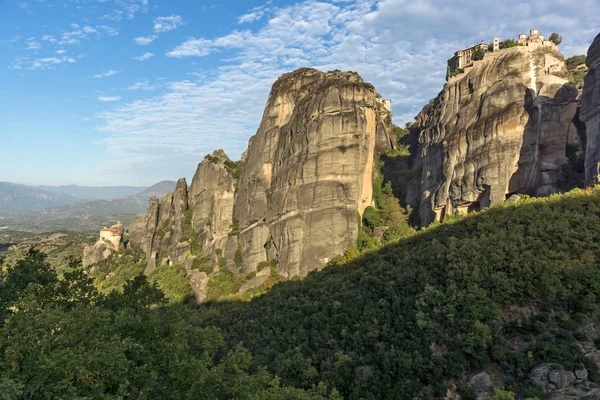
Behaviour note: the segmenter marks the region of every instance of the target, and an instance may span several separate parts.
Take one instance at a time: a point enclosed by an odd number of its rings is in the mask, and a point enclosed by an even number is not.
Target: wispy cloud
[[[265,4],[254,8],[249,13],[241,15],[238,19],[238,24],[251,23],[255,22],[261,19],[270,9],[271,1],[269,1]]]
[[[190,39],[178,46],[174,49],[166,54],[168,57],[179,58],[183,58],[197,56],[205,56],[211,53],[213,46],[213,41],[204,39]]]
[[[62,56],[60,57],[46,57],[32,58],[28,56],[24,57],[20,57],[16,59],[13,65],[13,68],[19,70],[45,70],[52,69],[56,67],[61,64],[72,64],[77,62],[74,58]]]
[[[109,77],[117,74],[118,72],[119,71],[112,70],[108,70],[108,71],[94,75],[93,78],[99,79],[100,78]]]
[[[160,166],[198,162],[198,155],[222,147],[233,157],[238,157],[245,148],[248,139],[258,126],[271,85],[281,74],[297,68],[311,66],[323,70],[340,69],[358,71],[366,81],[373,83],[382,95],[393,100],[394,122],[401,124],[412,119],[424,105],[439,92],[445,81],[446,59],[457,49],[484,39],[490,40],[497,35],[503,38],[511,38],[522,31],[534,26],[545,32],[559,31],[565,39],[563,50],[570,51],[591,41],[593,34],[583,37],[580,32],[597,26],[594,16],[600,11],[600,4],[586,0],[582,9],[575,10],[559,0],[521,4],[520,0],[510,0],[504,3],[470,3],[469,7],[457,7],[458,0],[441,3],[435,0],[363,0],[330,2],[313,0],[306,0],[290,6],[253,10],[238,19],[239,23],[260,21],[260,26],[252,29],[233,30],[222,36],[189,38],[166,53],[170,58],[208,57],[216,61],[221,54],[227,59],[214,69],[205,69],[196,73],[198,80],[172,81],[166,85],[164,94],[152,95],[145,99],[124,103],[98,116],[104,122],[97,128],[108,136],[102,141],[116,157],[160,157]],[[145,83],[141,84],[133,87],[140,90]]]
[[[128,90],[135,90],[152,91],[156,90],[156,86],[151,84],[148,80],[143,80],[135,83],[128,88]]]
[[[106,102],[117,102],[121,100],[121,97],[119,96],[100,96],[97,98],[99,101]]]
[[[143,61],[145,61],[153,57],[154,55],[153,53],[147,52],[142,55],[137,57],[133,57],[134,60]]]
[[[156,35],[150,35],[152,36],[140,37],[136,37],[134,40],[135,43],[142,46],[146,46],[148,45],[158,38],[158,36]]]
[[[26,45],[28,50],[32,50],[36,51],[41,49],[41,46],[39,42],[33,37],[31,37],[26,40]]]
[[[154,20],[154,25],[153,29],[155,33],[167,32],[175,29],[183,24],[183,20],[181,16],[177,15],[173,15],[165,17],[159,17]]]
[[[117,36],[119,33],[118,29],[105,25],[98,25],[94,27],[87,25],[82,27],[78,24],[73,23],[71,25],[71,30],[64,31],[61,36],[61,38],[58,42],[59,45],[73,45],[78,44],[83,40],[88,38],[92,35],[98,38],[105,36]]]
[[[135,18],[136,14],[141,12],[144,13],[148,11],[149,4],[148,0],[96,0],[100,3],[105,3],[112,2],[114,6],[113,10],[108,13],[103,15],[101,18],[102,19],[114,21],[119,21],[124,18],[129,19]]]
[[[53,43],[57,42],[57,39],[51,35],[43,35],[41,38],[42,41],[45,41]]]

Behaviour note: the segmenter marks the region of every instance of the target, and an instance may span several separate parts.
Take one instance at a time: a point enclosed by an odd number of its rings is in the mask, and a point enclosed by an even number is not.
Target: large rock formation
[[[233,174],[237,174],[235,170],[238,166],[229,159],[223,150],[215,150],[212,155],[206,157],[199,165],[191,183],[189,191],[189,206],[193,210],[192,223],[194,231],[198,235],[196,240],[201,244],[205,253],[210,255],[213,265],[217,265],[216,253],[220,248],[223,252],[226,259],[233,260],[237,245],[232,218],[233,212],[235,189],[235,179]]]
[[[600,183],[600,33],[595,39],[588,51],[586,62],[589,69],[585,79],[583,93],[581,101],[580,120],[585,123],[586,129],[585,178],[587,186]]]
[[[157,198],[152,198],[147,214],[137,219],[130,227],[130,239],[146,251],[149,271],[159,262],[170,263],[185,261],[189,265],[198,245],[216,267],[224,261],[233,269],[246,273],[256,271],[260,262],[276,266],[281,274],[289,277],[306,275],[311,270],[322,268],[332,258],[352,246],[358,233],[357,216],[372,204],[372,181],[375,151],[392,147],[389,103],[383,102],[372,85],[364,82],[356,73],[336,71],[325,73],[312,69],[302,69],[280,77],[273,86],[258,132],[250,141],[241,163],[232,162],[221,149],[216,151],[200,163],[189,189],[185,191],[185,181],[180,181],[173,195],[168,195],[159,203]]]
[[[92,246],[86,246],[84,249],[84,254],[82,262],[84,267],[87,267],[99,262],[107,258],[114,253],[117,252],[123,243],[124,227],[119,221],[117,224],[110,227],[106,227],[101,230],[99,240]]]
[[[279,265],[279,271],[288,277],[306,275],[310,270],[322,268],[334,256],[342,253],[354,243],[358,230],[356,215],[372,204],[372,176],[375,150],[389,148],[390,113],[378,99],[375,89],[354,73],[333,72],[325,74],[313,69],[304,69],[282,76],[273,86],[259,130],[250,141],[239,182],[233,217],[239,222],[240,232],[239,238],[243,254],[245,272],[254,271],[260,261],[275,260]]]
[[[417,209],[419,221],[423,226],[456,211],[464,213],[504,201],[512,193],[526,193],[534,195],[546,195],[560,190],[561,166],[567,162],[566,147],[569,142],[578,145],[579,141],[573,121],[577,108],[577,89],[566,81],[568,73],[562,57],[555,45],[548,41],[540,42],[486,54],[483,60],[477,61],[463,73],[450,78],[442,92],[423,109],[416,119],[413,130],[412,168],[418,174],[409,188],[407,202]]]

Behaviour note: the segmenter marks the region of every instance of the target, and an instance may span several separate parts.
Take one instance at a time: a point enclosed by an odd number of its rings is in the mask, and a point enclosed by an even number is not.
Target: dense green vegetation
[[[150,274],[148,278],[150,282],[155,283],[158,288],[162,291],[167,299],[172,303],[181,303],[189,299],[192,295],[191,289],[185,268],[179,265],[174,265],[172,266],[161,266],[157,268]]]
[[[512,39],[508,39],[499,43],[499,48],[501,49],[505,49],[514,47],[519,46],[518,42]]]
[[[565,61],[569,75],[569,82],[580,88],[583,86],[584,80],[588,72],[588,68],[585,64],[586,60],[586,55],[578,55],[566,59]]]
[[[483,60],[484,57],[487,51],[481,48],[473,52],[472,56],[472,60],[474,61]]]
[[[188,322],[192,317],[192,310],[182,305],[156,309],[152,306],[165,304],[164,294],[141,275],[129,281],[122,290],[105,295],[97,291],[89,277],[74,262],[61,280],[51,268],[42,253],[32,250],[2,277],[3,285],[0,290],[0,386],[2,399],[73,398],[113,399],[132,398],[155,399],[339,399],[337,392],[328,390],[323,383],[308,390],[283,387],[278,379],[263,369],[251,370],[251,355],[240,345],[227,347],[218,329],[198,327]]]
[[[144,252],[138,247],[131,247],[133,248],[122,249],[108,258],[97,263],[92,267],[89,274],[93,281],[96,288],[101,292],[106,294],[116,290],[122,289],[128,281],[142,274],[146,267],[146,257]]]
[[[594,340],[579,333],[581,323],[597,323],[600,291],[600,187],[592,190],[575,190],[567,195],[538,199],[525,198],[517,204],[506,204],[448,223],[435,225],[418,234],[342,265],[333,266],[311,274],[301,282],[289,282],[274,286],[267,294],[248,303],[214,303],[202,306],[197,312],[197,324],[221,327],[230,346],[242,341],[252,354],[254,367],[266,366],[286,383],[301,388],[323,382],[337,388],[345,398],[430,398],[446,392],[445,381],[478,372],[491,362],[501,366],[506,386],[520,395],[535,393],[536,388],[527,387],[525,377],[534,365],[544,362],[560,362],[567,366],[585,364],[592,379],[598,379],[597,366],[583,355],[577,342]],[[535,304],[540,305],[529,318],[503,313],[507,308]]]
[[[177,268],[158,270],[149,280],[138,274],[146,260],[133,249],[124,250],[116,256],[130,264],[130,268],[114,269],[115,260],[99,264],[88,277],[73,262],[60,280],[42,255],[34,251],[9,267],[0,289],[0,387],[10,397],[39,398],[72,397],[111,398],[314,398],[381,399],[433,398],[446,392],[446,381],[455,380],[468,398],[465,379],[492,364],[498,369],[507,391],[497,395],[503,398],[539,396],[539,388],[529,387],[525,378],[533,366],[545,362],[559,362],[568,368],[585,365],[593,381],[600,378],[597,366],[582,353],[580,345],[593,346],[600,338],[581,327],[600,324],[600,187],[541,199],[524,198],[515,204],[505,204],[415,232],[382,248],[380,244],[360,255],[337,261],[323,271],[310,273],[306,279],[278,283],[267,293],[248,302],[215,301],[195,307],[175,302],[183,300],[174,295],[170,306],[161,289],[177,294],[181,278]],[[376,205],[360,223],[373,230],[400,210],[399,219],[406,218],[396,201],[383,213],[389,185],[384,184]],[[236,284],[236,276],[223,269],[218,284],[227,291]],[[98,291],[92,279],[99,279],[102,285]]]

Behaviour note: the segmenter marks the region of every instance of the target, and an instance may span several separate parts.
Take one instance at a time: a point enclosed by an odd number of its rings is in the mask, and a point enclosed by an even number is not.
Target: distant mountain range
[[[118,186],[97,187],[72,185],[64,186],[30,186],[5,182],[0,182],[0,211],[7,212],[17,212],[47,209],[74,205],[81,202],[88,206],[74,207],[78,209],[89,208],[90,202],[96,203],[96,207],[92,207],[97,215],[104,215],[102,209],[103,205],[107,208],[106,213],[113,213],[117,211],[124,213],[129,213],[141,207],[132,207],[132,203],[145,205],[147,199],[153,196],[161,196],[175,189],[176,181],[162,181],[150,187]],[[73,207],[68,207],[72,211]]]
[[[109,200],[128,196],[135,195],[147,189],[146,187],[128,186],[109,186],[101,187],[87,186],[68,185],[64,186],[27,186],[34,190],[50,191],[51,192],[67,194],[82,199],[88,199],[92,198],[96,199]]]
[[[170,192],[172,192],[175,190],[176,182],[174,181],[162,181],[148,188],[146,188],[142,191],[136,194],[136,197],[150,198],[154,196],[161,197]]]
[[[40,189],[36,189],[22,185],[4,182],[0,182],[0,211],[22,211],[50,207],[57,207],[74,203],[80,199],[72,195]]]

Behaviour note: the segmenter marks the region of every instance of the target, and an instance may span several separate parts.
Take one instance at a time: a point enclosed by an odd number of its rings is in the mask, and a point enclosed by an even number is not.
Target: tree
[[[549,40],[558,46],[559,45],[562,43],[562,38],[558,33],[554,32],[550,35]]]
[[[473,52],[472,59],[474,61],[482,60],[484,57],[486,52],[487,51],[482,48],[479,49]]]
[[[505,49],[515,47],[519,44],[511,38],[500,43],[499,48],[501,49]]]

